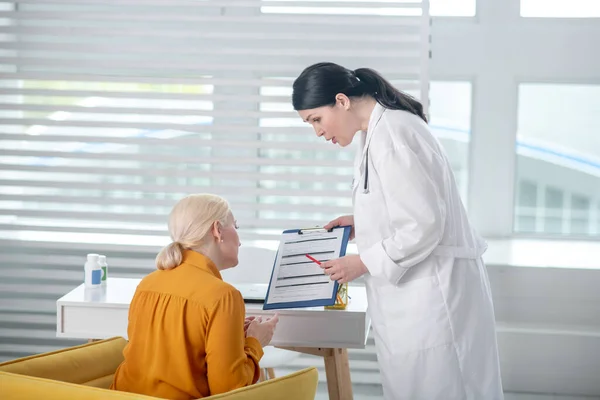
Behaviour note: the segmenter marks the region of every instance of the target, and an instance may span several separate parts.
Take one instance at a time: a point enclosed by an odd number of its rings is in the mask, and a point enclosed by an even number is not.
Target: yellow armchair
[[[124,338],[114,338],[6,362],[0,364],[0,384],[2,399],[13,400],[44,398],[46,400],[59,400],[81,398],[92,400],[109,399],[156,399],[158,398],[123,392],[108,390],[113,378],[114,372],[123,359],[122,351],[126,343]],[[226,393],[209,397],[204,399],[253,400],[264,399],[313,400],[317,390],[318,376],[316,368],[308,368],[297,372]]]

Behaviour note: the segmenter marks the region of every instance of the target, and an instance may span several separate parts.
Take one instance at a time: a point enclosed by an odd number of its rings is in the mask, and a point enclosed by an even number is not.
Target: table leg
[[[353,393],[349,365],[347,349],[335,348],[336,349],[326,348],[314,348],[292,347],[280,347],[285,349],[324,357],[325,365],[326,377],[329,395],[329,400],[353,400]]]
[[[340,349],[338,348],[333,350],[332,354],[324,356],[325,362],[325,367],[328,387],[329,397],[331,399],[349,400],[353,398],[353,394],[349,367],[348,354],[346,349]]]

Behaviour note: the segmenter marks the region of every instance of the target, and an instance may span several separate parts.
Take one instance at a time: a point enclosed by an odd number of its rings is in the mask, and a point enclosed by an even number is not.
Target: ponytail
[[[159,270],[169,270],[174,268],[178,266],[182,263],[183,255],[182,253],[183,249],[181,245],[177,242],[173,242],[168,245],[162,249],[156,258],[156,265]]]
[[[409,112],[420,117],[423,121],[428,122],[424,113],[422,104],[417,100],[411,96],[397,89],[381,75],[377,72],[368,68],[359,68],[353,72],[357,79],[365,84],[369,89],[370,94],[379,104],[388,109],[401,110]]]
[[[217,220],[224,226],[228,223],[231,213],[228,202],[219,196],[211,194],[194,194],[183,197],[173,208],[169,217],[168,228],[172,242],[161,250],[156,259],[156,265],[159,270],[170,270],[180,265],[183,261],[183,251],[188,248],[197,251],[202,248],[213,238],[211,231],[213,225]]]
[[[360,68],[354,71],[333,63],[319,63],[307,67],[293,83],[292,102],[295,110],[299,111],[335,105],[336,101],[335,97],[339,92],[349,97],[372,97],[382,106],[389,109],[407,111],[428,122],[421,103],[411,96],[397,89],[377,72],[368,68]]]

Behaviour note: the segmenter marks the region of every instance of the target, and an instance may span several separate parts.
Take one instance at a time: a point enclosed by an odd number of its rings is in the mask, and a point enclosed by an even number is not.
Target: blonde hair
[[[217,195],[207,194],[195,194],[184,197],[174,206],[169,216],[168,229],[173,242],[162,249],[156,258],[156,265],[158,269],[163,270],[173,269],[182,263],[184,249],[200,249],[208,243],[212,227],[216,220],[225,225],[230,214],[230,207],[226,200]]]

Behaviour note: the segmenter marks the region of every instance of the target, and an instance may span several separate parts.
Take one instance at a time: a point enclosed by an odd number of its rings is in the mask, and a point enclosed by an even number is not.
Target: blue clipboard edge
[[[293,302],[277,303],[267,304],[267,299],[268,301],[273,276],[279,250],[278,248],[274,262],[270,279],[263,307],[263,310],[268,310],[290,308],[303,308],[307,307],[330,306],[335,304],[336,297],[339,286],[337,280],[334,284],[334,290],[331,299],[322,299],[306,301]],[[342,243],[339,257],[342,257],[346,255],[346,250],[352,227],[350,226],[339,226],[332,229],[344,229],[344,233],[342,239]],[[301,229],[293,229],[289,230],[285,230],[282,234],[291,233],[300,233]]]

